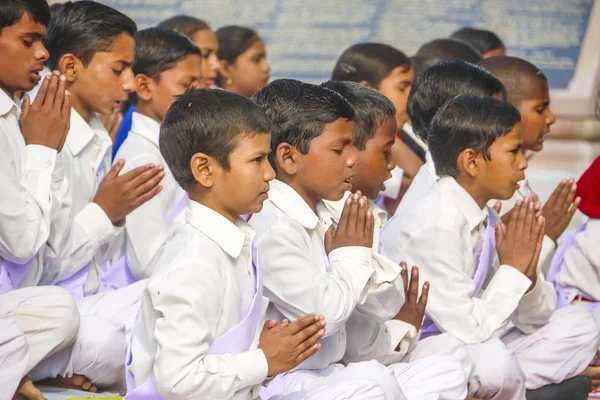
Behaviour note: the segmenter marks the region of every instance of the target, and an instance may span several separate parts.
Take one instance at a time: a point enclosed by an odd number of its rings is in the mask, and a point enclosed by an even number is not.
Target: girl
[[[217,54],[221,64],[219,86],[227,90],[249,97],[268,84],[270,76],[270,67],[267,61],[265,46],[263,41],[256,32],[249,28],[232,25],[219,28],[216,33],[218,39],[219,47]]]

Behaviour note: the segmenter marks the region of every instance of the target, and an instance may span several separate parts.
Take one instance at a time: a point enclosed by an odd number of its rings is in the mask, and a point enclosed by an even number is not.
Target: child
[[[506,56],[506,48],[502,40],[492,31],[468,27],[464,27],[454,32],[449,38],[454,39],[461,40],[473,46],[482,54],[482,58],[485,59],[497,56]]]
[[[196,86],[202,78],[201,73],[202,58],[200,50],[186,37],[173,31],[162,28],[150,28],[136,33],[135,59],[132,67],[136,81],[136,91],[130,94],[130,99],[137,109],[133,114],[131,131],[117,154],[117,158],[126,161],[122,173],[147,164],[164,165],[164,160],[160,153],[158,140],[160,125],[169,107],[176,97],[184,93],[188,88]],[[133,275],[138,279],[148,278],[151,274],[150,266],[157,252],[171,234],[173,225],[176,221],[183,222],[184,214],[182,212],[187,204],[187,195],[175,181],[167,168],[162,183],[163,190],[155,197],[131,213],[126,218],[127,250],[127,263]],[[153,232],[149,237],[148,232]]]
[[[294,372],[278,377],[281,382],[283,395],[303,388],[313,393],[327,379],[338,387],[331,395],[344,388],[346,395],[359,396],[353,393],[362,388],[347,377],[351,371],[378,382],[385,390],[385,398],[405,398],[399,383],[407,379],[402,374],[402,367],[387,369],[372,360],[349,364],[346,368],[340,363],[347,349],[347,321],[358,306],[372,313],[382,313],[380,305],[367,302],[367,291],[375,282],[371,251],[374,224],[372,212],[366,206],[366,197],[350,196],[334,233],[332,217],[323,200],[339,200],[350,187],[356,155],[353,146],[353,110],[344,98],[332,90],[292,80],[276,80],[255,95],[255,102],[266,111],[274,123],[270,161],[275,167],[277,179],[271,185],[270,197],[261,213],[253,215],[249,222],[257,231],[256,242],[264,272],[265,291],[272,302],[268,311],[269,318],[296,318],[310,310],[323,314],[328,322],[328,329],[320,353],[299,366]]]
[[[219,87],[250,97],[269,83],[270,75],[270,67],[267,61],[265,46],[263,41],[256,32],[249,28],[232,25],[219,28],[216,32],[218,40],[218,47],[217,54],[221,64],[220,70]]]
[[[332,74],[332,80],[340,80],[353,81],[376,89],[390,100],[396,108],[396,123],[401,130],[409,118],[406,112],[406,102],[411,89],[414,75],[410,60],[404,53],[388,45],[377,43],[360,43],[352,46],[345,50],[338,60]],[[388,199],[399,200],[423,163],[399,137],[392,150],[394,160],[399,167],[393,174],[395,179],[387,182],[388,189],[383,193]],[[389,201],[389,206],[394,209],[398,202]]]
[[[523,131],[523,150],[538,152],[543,149],[545,137],[556,120],[554,115],[550,109],[550,98],[548,82],[544,74],[532,64],[517,57],[495,57],[482,61],[481,65],[502,82],[508,92],[507,100],[521,112],[521,123]],[[576,185],[573,178],[561,181],[547,202],[542,208],[542,212],[546,220],[546,230],[540,262],[546,275],[558,239],[568,226],[571,221],[579,203],[579,199],[575,198]],[[503,214],[511,210],[516,202],[525,197],[536,197],[528,182],[525,178],[513,197],[507,201],[502,202],[501,210]]]
[[[51,15],[45,0],[4,1],[0,10],[0,61],[4,67],[0,71],[0,180],[3,192],[0,201],[0,359],[2,398],[10,399],[17,393],[26,399],[44,399],[27,376],[40,361],[72,345],[79,329],[79,314],[71,295],[63,289],[54,287],[36,287],[43,271],[43,259],[55,259],[57,250],[70,223],[70,206],[63,196],[68,195],[68,187],[59,157],[68,129],[70,98],[65,89],[65,80],[53,73],[41,83],[39,99],[32,104],[28,95],[21,106],[15,99],[16,93],[30,91],[40,80],[39,74],[49,54],[41,42]]]
[[[489,362],[493,359],[493,369],[497,369],[497,360],[480,347],[494,345],[499,354],[514,354],[521,369],[516,380],[506,380],[504,384],[512,388],[512,395],[498,398],[523,398],[523,372],[527,389],[536,389],[552,383],[559,383],[582,372],[594,357],[598,344],[598,330],[591,314],[584,308],[555,313],[556,294],[537,267],[544,230],[544,218],[538,214],[530,198],[519,201],[507,224],[500,223],[497,214],[486,205],[490,199],[506,199],[512,196],[528,165],[521,151],[523,136],[520,129],[520,114],[512,105],[490,97],[460,95],[450,101],[439,110],[432,122],[428,137],[429,146],[436,170],[440,178],[420,200],[400,212],[388,225],[383,235],[386,253],[394,262],[402,259],[421,266],[421,275],[431,282],[427,319],[423,329],[425,335],[448,331],[466,343],[475,368],[491,369]],[[509,322],[515,325],[507,330]]]
[[[248,99],[233,93],[212,89],[197,89],[185,93],[172,104],[161,127],[160,149],[175,179],[189,194],[186,223],[179,226],[157,256],[156,268],[144,293],[128,359],[128,399],[172,399],[189,398],[244,399],[256,398],[261,384],[268,377],[289,370],[319,350],[318,340],[324,335],[325,323],[323,317],[311,314],[291,324],[286,321],[276,325],[272,320],[261,330],[268,300],[262,296],[262,272],[252,244],[254,232],[238,215],[259,212],[268,196],[269,183],[275,176],[268,160],[271,125],[266,116]]]
[[[434,56],[442,60],[450,60],[457,59],[472,63],[478,63],[482,58],[482,54],[474,47],[470,44],[464,41],[456,39],[439,38],[431,41],[421,46],[415,56]]]

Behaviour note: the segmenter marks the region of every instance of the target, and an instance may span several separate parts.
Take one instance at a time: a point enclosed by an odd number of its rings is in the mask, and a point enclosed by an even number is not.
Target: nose
[[[269,64],[266,60],[266,58],[263,62],[263,71],[266,71],[264,72],[269,73],[271,68]]]
[[[555,115],[553,113],[550,108],[549,106],[547,109],[546,123],[549,125],[553,125],[556,121]]]
[[[390,156],[390,159],[387,166],[388,171],[393,171],[391,170],[395,169],[396,165],[395,160],[394,162],[393,157]]]
[[[136,89],[135,88],[135,77],[131,68],[127,68],[122,74],[122,83],[121,87],[123,91],[130,92],[131,92]]]
[[[528,162],[526,157],[525,156],[524,151],[520,151],[522,152],[519,152],[520,156],[519,169],[521,171],[525,171],[528,167]]]
[[[358,150],[355,146],[351,146],[349,150],[348,155],[346,159],[346,167],[351,168],[355,165],[357,157]]]
[[[218,72],[220,67],[220,63],[218,58],[216,54],[212,54],[210,57],[210,66],[211,70],[215,72],[215,73]]]
[[[40,40],[39,44],[39,48],[37,48],[34,54],[35,58],[40,61],[44,62],[48,60],[49,56],[49,53],[44,45],[43,45]]]
[[[264,178],[265,182],[268,182],[274,179],[275,177],[275,172],[273,168],[270,163],[270,162],[267,161],[266,164],[267,164],[265,173],[264,174]]]

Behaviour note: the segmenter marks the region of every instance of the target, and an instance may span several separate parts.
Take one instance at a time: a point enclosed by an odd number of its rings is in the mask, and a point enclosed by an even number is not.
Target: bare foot
[[[600,366],[588,366],[581,374],[581,375],[588,376],[592,379],[592,392],[593,392],[597,393],[600,389]]]
[[[45,400],[43,395],[39,389],[35,386],[29,377],[25,376],[21,381],[13,399],[14,400]]]
[[[38,383],[46,385],[59,387],[86,391],[96,393],[97,389],[85,376],[77,374],[73,374],[71,378],[66,378],[59,376],[55,378],[49,378],[39,382]]]

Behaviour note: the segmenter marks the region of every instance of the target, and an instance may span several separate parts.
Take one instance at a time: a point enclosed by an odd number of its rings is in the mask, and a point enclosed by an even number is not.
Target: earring
[[[228,78],[226,82],[228,85],[231,85],[233,82],[234,81],[230,78]]]

